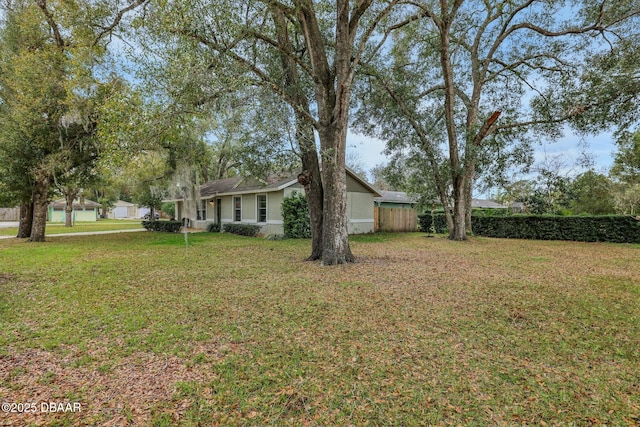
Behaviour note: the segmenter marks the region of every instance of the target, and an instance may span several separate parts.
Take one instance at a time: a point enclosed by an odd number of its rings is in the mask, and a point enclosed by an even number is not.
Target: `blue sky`
[[[606,173],[612,165],[616,147],[611,133],[603,133],[596,135],[581,136],[567,130],[564,137],[554,142],[547,142],[534,147],[535,152],[534,157],[536,162],[544,161],[545,156],[561,156],[566,166],[563,172],[568,175],[576,175],[583,170],[575,166],[586,144],[587,152],[593,156],[595,170]],[[357,152],[364,168],[368,171],[378,164],[386,164],[389,160],[383,153],[385,146],[384,141],[357,134],[350,131],[347,137],[347,151]]]

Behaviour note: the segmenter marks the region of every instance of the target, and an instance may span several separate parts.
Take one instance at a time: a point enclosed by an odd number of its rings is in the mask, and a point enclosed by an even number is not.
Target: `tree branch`
[[[442,21],[438,16],[432,9],[425,5],[421,3],[412,0],[403,3],[405,4],[412,5],[422,10],[423,10],[425,16],[429,17],[434,23],[438,28],[441,32],[444,28],[444,25]]]
[[[149,1],[150,0],[131,0],[131,3],[126,7],[118,11],[112,23],[105,27],[101,27],[102,31],[97,35],[92,45],[96,46],[99,41],[104,37],[112,32],[115,27],[119,25],[124,15],[128,12]]]
[[[301,24],[305,40],[311,61],[311,68],[314,72],[312,74],[316,83],[321,85],[326,88],[331,87],[333,79],[332,69],[329,65],[321,31],[320,31],[312,1],[308,0],[293,0],[298,8],[299,19]]]
[[[358,46],[355,51],[354,56],[352,63],[352,76],[355,71],[356,66],[360,63],[362,55],[371,35],[381,20],[391,12],[392,8],[398,4],[399,0],[393,0],[381,12],[377,15],[371,24],[364,33]],[[375,49],[378,49],[383,45],[379,44]],[[354,22],[350,22],[350,26],[351,24]],[[399,26],[396,28],[400,28]],[[357,21],[356,24],[357,27]]]
[[[495,123],[500,116],[502,112],[500,111],[495,111],[485,122],[480,129],[474,138],[473,143],[477,146],[481,144],[485,137],[489,134],[495,129],[494,126]]]
[[[310,122],[314,127],[318,128],[318,121],[309,113],[300,108],[301,107],[295,100],[291,98],[281,86],[270,78],[267,74],[257,66],[228,48],[212,41],[202,36],[186,30],[173,30],[172,32],[176,34],[191,38],[218,53],[226,56],[246,70],[254,74],[258,78],[252,82],[254,85],[267,87],[271,89],[284,101],[297,111],[300,111]]]
[[[292,49],[286,49],[278,42],[263,34],[256,31],[249,31],[248,34],[268,44],[278,50],[280,53],[285,55],[292,60],[306,72],[309,76],[313,76],[312,69],[298,56],[294,53]]]
[[[47,4],[47,0],[35,0],[36,4],[42,11],[53,34],[57,47],[62,50],[65,48],[66,44],[60,32],[59,27],[52,14],[48,9]]]
[[[372,0],[358,0],[356,6],[352,11],[351,15],[349,19],[349,33],[354,34],[358,26],[360,20],[366,11],[372,4]]]

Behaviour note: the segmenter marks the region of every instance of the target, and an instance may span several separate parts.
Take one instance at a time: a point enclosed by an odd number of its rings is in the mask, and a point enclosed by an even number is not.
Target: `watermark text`
[[[44,402],[12,402],[14,403],[4,402],[1,405],[1,411],[4,413],[65,413],[69,412],[71,413],[82,412],[82,405],[78,402],[69,402],[48,401]]]

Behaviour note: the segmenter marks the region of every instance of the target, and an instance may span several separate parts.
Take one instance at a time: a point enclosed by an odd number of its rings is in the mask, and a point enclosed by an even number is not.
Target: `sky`
[[[546,157],[560,156],[564,165],[562,173],[568,176],[574,176],[585,170],[575,165],[584,149],[593,157],[594,169],[599,172],[607,173],[613,163],[613,159],[616,149],[612,133],[603,133],[584,137],[576,134],[567,129],[564,137],[555,142],[547,142],[534,147],[534,158],[536,163],[543,162]],[[369,172],[375,165],[388,163],[388,157],[383,154],[385,147],[385,141],[357,134],[349,131],[347,138],[347,151],[353,151],[357,153],[364,169]]]

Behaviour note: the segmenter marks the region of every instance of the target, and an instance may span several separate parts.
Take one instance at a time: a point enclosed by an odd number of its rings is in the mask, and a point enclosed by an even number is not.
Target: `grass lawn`
[[[640,422],[640,246],[566,242],[547,242],[474,238],[463,244],[417,234],[387,234],[351,238],[358,264],[330,267],[302,261],[309,251],[309,241],[273,241],[207,233],[189,235],[188,247],[182,235],[150,233],[64,237],[46,243],[0,240],[0,402],[37,404],[37,413],[0,413],[0,425],[102,426],[323,425],[602,425],[637,426]],[[81,412],[41,413],[41,402],[80,403]]]
[[[95,222],[77,222],[72,228],[65,227],[63,223],[47,223],[45,235],[51,235],[68,233],[89,232],[136,229],[142,229],[141,220],[123,220],[101,219]],[[18,231],[17,227],[13,228],[0,228],[0,236],[16,236]]]

